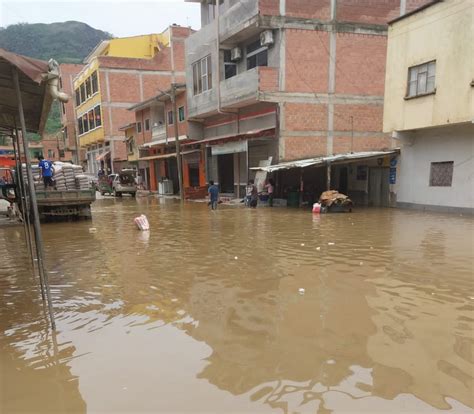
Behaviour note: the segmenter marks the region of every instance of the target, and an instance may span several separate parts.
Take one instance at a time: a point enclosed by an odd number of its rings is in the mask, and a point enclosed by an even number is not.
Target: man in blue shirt
[[[214,181],[210,180],[209,184],[210,184],[208,191],[210,202],[211,208],[212,210],[216,210],[217,208],[219,195],[219,191],[218,186],[214,184]]]
[[[53,183],[52,179],[54,171],[53,165],[51,161],[47,160],[46,161],[42,155],[38,156],[40,171],[41,169],[41,175],[43,178],[44,185],[46,191],[48,186],[53,187]]]

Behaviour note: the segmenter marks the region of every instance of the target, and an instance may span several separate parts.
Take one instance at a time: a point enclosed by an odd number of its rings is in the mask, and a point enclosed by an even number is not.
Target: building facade
[[[176,99],[177,115],[175,120],[173,103],[171,98],[172,92],[171,87],[152,98],[131,107],[130,110],[135,113],[135,122],[123,128],[127,139],[128,161],[136,166],[145,182],[148,189],[163,194],[174,194],[179,192],[178,171],[176,149],[176,136],[175,123],[178,127],[177,131],[180,144],[187,146],[181,152],[184,194],[185,198],[203,198],[207,193],[205,170],[205,155],[203,151],[203,147],[194,145],[191,139],[187,117],[186,89],[184,83],[176,86]]]
[[[436,1],[412,14],[391,22],[389,30],[384,119],[384,130],[394,136],[402,147],[398,172],[399,177],[396,189],[398,206],[447,211],[464,211],[472,213],[474,198],[474,42],[474,3],[469,0]]]
[[[201,3],[202,29],[186,40],[186,67],[188,114],[194,132],[207,147],[207,177],[219,182],[222,192],[240,196],[247,181],[254,174],[251,169],[260,165],[328,155],[386,150],[392,147],[391,137],[382,131],[384,81],[388,21],[424,3],[419,0],[395,0],[383,2],[342,0],[303,1],[299,0],[224,0],[217,3],[194,0]],[[356,168],[345,170],[345,183],[356,181]],[[338,166],[332,169],[335,185],[340,180]],[[321,181],[325,190],[326,172],[320,170]]]
[[[127,147],[121,127],[134,122],[134,114],[127,109],[132,105],[141,102],[157,94],[159,90],[167,87],[171,81],[184,81],[184,40],[193,30],[177,26],[171,26],[163,33],[102,41],[86,59],[84,68],[74,80],[76,122],[81,146],[86,149],[87,163],[89,172],[95,173],[100,169],[110,172],[118,171],[129,166]]]
[[[64,150],[69,152],[71,152],[73,161],[80,166],[85,159],[85,151],[80,149],[75,112],[75,104],[74,79],[79,73],[83,69],[83,65],[77,64],[60,64],[60,86],[61,90],[68,94],[70,98],[67,103],[60,103],[60,110],[63,135],[65,146]]]

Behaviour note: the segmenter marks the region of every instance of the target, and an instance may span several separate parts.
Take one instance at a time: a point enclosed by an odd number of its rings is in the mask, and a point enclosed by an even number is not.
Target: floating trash
[[[305,289],[303,288],[299,288],[299,294],[302,295],[305,293]]]
[[[95,228],[89,228],[89,233],[96,233],[97,231],[97,229]]]
[[[335,245],[335,243],[333,242],[328,242],[328,245]]]

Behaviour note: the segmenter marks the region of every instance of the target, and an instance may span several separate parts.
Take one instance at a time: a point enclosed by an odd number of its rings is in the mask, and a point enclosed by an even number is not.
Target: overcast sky
[[[0,0],[0,26],[4,27],[13,24],[21,22],[32,23],[48,23],[74,20],[86,23],[95,28],[109,32],[118,37],[158,32],[162,31],[169,25],[174,23],[199,29],[200,25],[200,16],[198,3],[186,3],[182,0],[137,0],[133,1],[113,0],[100,0],[94,1],[84,0]]]

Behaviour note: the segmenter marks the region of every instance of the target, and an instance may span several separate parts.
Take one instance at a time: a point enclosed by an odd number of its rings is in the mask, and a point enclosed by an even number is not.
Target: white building
[[[384,132],[391,132],[393,137],[400,140],[401,156],[397,168],[395,191],[398,206],[444,211],[473,212],[474,194],[474,2],[470,0],[437,0],[417,10],[392,21],[389,28],[384,110]]]

